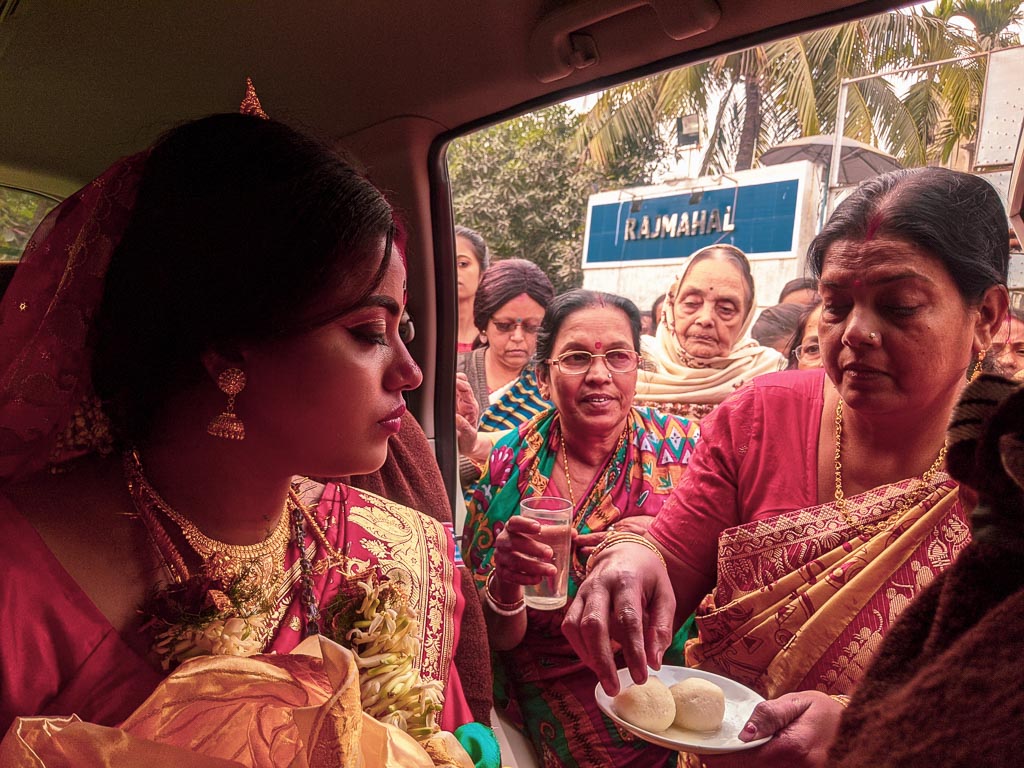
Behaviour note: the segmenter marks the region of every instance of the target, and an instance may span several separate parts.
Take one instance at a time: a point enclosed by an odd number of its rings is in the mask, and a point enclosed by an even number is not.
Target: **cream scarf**
[[[642,404],[673,403],[718,404],[734,391],[758,375],[784,369],[787,364],[786,358],[774,349],[761,346],[748,334],[755,315],[756,299],[752,296],[749,310],[735,342],[726,356],[706,359],[692,358],[685,353],[675,334],[674,306],[677,293],[689,269],[690,265],[674,282],[664,302],[663,319],[659,325],[656,337],[642,336],[641,349],[645,365],[654,370],[639,370],[635,401]]]

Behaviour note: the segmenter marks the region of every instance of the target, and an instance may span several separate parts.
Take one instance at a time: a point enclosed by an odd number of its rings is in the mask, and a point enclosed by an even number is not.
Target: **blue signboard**
[[[607,265],[642,261],[679,260],[705,246],[720,242],[732,244],[749,254],[789,252],[793,249],[797,215],[798,180],[788,180],[744,186],[647,198],[638,197],[591,206],[585,265]]]

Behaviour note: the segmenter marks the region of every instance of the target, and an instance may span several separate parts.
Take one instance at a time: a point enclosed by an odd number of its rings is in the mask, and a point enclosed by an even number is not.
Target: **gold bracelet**
[[[850,696],[842,694],[830,694],[829,697],[834,700],[840,704],[845,708],[848,708],[850,703]]]
[[[477,460],[471,456],[463,453],[463,456],[478,472],[482,477],[486,469],[489,456],[482,461],[483,462]]]
[[[589,576],[598,556],[608,548],[617,544],[628,542],[642,545],[656,554],[663,567],[667,570],[667,564],[662,554],[656,545],[643,536],[635,533],[617,531],[610,534],[599,544],[595,548],[588,558],[585,574]]]
[[[495,612],[501,615],[508,616],[514,615],[525,609],[525,599],[522,597],[515,601],[510,603],[501,601],[494,597],[491,591],[491,585],[496,575],[496,568],[492,568],[487,575],[484,586],[484,594],[487,601]]]

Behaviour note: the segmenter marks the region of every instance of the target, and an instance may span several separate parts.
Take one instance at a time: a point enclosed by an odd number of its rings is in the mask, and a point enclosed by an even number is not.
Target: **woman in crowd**
[[[986,374],[966,386],[947,433],[949,473],[975,492],[979,501],[971,514],[972,542],[904,613],[890,631],[846,711],[824,695],[809,693],[789,694],[757,706],[740,738],[746,741],[777,733],[777,739],[754,752],[712,763],[716,766],[756,764],[792,768],[817,768],[826,764],[840,768],[930,768],[937,765],[1009,768],[1019,764],[1022,744],[1019,724],[1024,708],[1024,669],[1019,662],[1024,647],[1024,395],[1016,382]]]
[[[254,764],[290,764],[299,751],[342,749],[330,739],[316,746],[333,726],[359,734],[359,715],[335,710],[352,699],[389,726],[375,736],[376,749],[390,743],[401,765],[443,764],[464,766],[469,758],[438,729],[466,722],[465,702],[451,662],[463,600],[454,575],[452,539],[441,524],[405,507],[337,483],[293,482],[293,476],[335,477],[377,470],[405,411],[402,393],[419,385],[422,375],[398,335],[406,294],[405,262],[393,247],[396,220],[384,196],[330,148],[270,119],[238,114],[212,116],[174,129],[148,151],[123,160],[52,212],[34,236],[0,310],[0,458],[1,595],[7,620],[0,646],[0,720],[4,729],[18,715],[76,715],[105,727],[125,722],[125,735],[232,758],[244,752]],[[366,670],[392,663],[384,679],[414,695],[390,700],[335,657],[345,651],[321,640],[329,680],[308,657],[287,654],[319,631],[360,653]],[[99,751],[120,731],[99,730]]]
[[[769,307],[762,311],[753,325],[751,332],[751,337],[763,346],[774,349],[787,358],[790,356],[798,329],[801,316],[804,310],[804,306],[800,304],[788,303]]]
[[[1002,326],[997,333],[991,351],[995,369],[1004,376],[1013,377],[1024,370],[1024,314],[1018,310],[1010,310],[1007,315]]]
[[[535,352],[539,327],[546,307],[555,294],[550,281],[540,268],[531,262],[521,259],[509,259],[498,262],[487,271],[481,281],[474,304],[474,321],[485,343],[473,351],[459,355],[456,371],[465,375],[479,406],[482,421],[488,419],[488,412],[519,379],[525,370],[528,387],[536,391],[536,376],[528,366]],[[534,415],[535,411],[524,415],[520,420],[501,428],[509,428]]]
[[[489,252],[485,241],[479,233],[472,229],[462,226],[455,226],[458,297],[458,335],[457,352],[462,353],[471,351],[480,341],[480,331],[475,324],[474,311],[474,300],[483,274],[489,266]]]
[[[492,647],[498,650],[508,688],[510,715],[523,726],[544,766],[651,766],[664,764],[675,756],[639,741],[624,742],[615,727],[601,715],[592,696],[597,679],[570,648],[559,628],[566,610],[542,611],[524,608],[523,585],[536,583],[552,570],[551,549],[530,539],[538,524],[518,516],[520,500],[537,495],[555,495],[571,500],[576,535],[569,576],[570,603],[584,574],[588,553],[612,540],[610,535],[638,540],[684,472],[698,435],[697,426],[683,418],[633,406],[639,354],[640,314],[631,301],[609,294],[578,290],[557,297],[549,306],[538,338],[538,374],[543,392],[555,403],[551,409],[500,440],[489,455],[481,479],[469,492],[464,556],[482,588]]]
[[[797,333],[793,340],[793,348],[790,356],[789,369],[794,369],[804,370],[822,367],[820,340],[818,328],[822,313],[822,308],[820,299],[814,303],[802,306]]]
[[[699,642],[686,650],[689,663],[746,683],[768,697],[806,689],[841,695],[853,692],[895,617],[969,542],[965,509],[956,485],[943,471],[946,425],[965,380],[976,372],[1006,311],[1008,252],[1003,209],[997,194],[984,179],[939,168],[892,172],[868,181],[843,202],[810,247],[809,262],[820,280],[823,309],[819,330],[825,368],[760,377],[727,401],[702,425],[702,437],[687,474],[647,534],[669,567],[648,549],[627,541],[601,552],[570,611],[564,628],[571,642],[611,694],[619,689],[609,642],[618,641],[634,679],[645,680],[647,663],[657,666],[672,637],[673,621],[698,607]]]
[[[731,393],[760,374],[777,371],[785,367],[785,358],[773,349],[761,346],[748,335],[756,308],[753,280],[748,260],[743,252],[733,246],[719,244],[700,249],[691,256],[683,273],[669,290],[664,308],[664,322],[660,324],[654,343],[644,346],[645,366],[653,369],[641,371],[637,386],[637,403],[699,419],[706,415]]]
[[[466,404],[458,408],[456,425],[460,446],[484,445],[485,454],[492,442],[482,433],[495,433],[514,429],[551,406],[541,393],[534,368],[530,363],[536,349],[537,335],[545,309],[555,293],[548,277],[534,263],[520,259],[509,259],[497,263],[487,271],[481,283],[474,305],[474,320],[485,341],[484,345],[460,355],[457,361],[457,400]],[[470,459],[478,450],[464,448],[460,463],[460,476],[465,487],[480,475]],[[464,414],[470,411],[472,415],[468,420]]]

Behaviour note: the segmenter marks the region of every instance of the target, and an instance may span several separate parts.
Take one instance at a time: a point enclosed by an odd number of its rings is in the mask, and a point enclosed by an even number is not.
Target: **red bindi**
[[[862,286],[862,280],[858,278],[853,281],[853,285],[858,288]]]
[[[596,341],[595,343],[595,347],[596,349],[600,349],[602,348],[602,344],[601,341]]]

